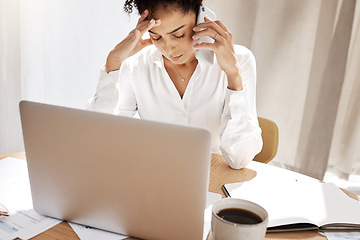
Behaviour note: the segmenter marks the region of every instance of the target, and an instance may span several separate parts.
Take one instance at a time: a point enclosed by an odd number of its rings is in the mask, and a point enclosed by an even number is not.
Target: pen
[[[226,197],[231,197],[224,184],[222,187],[222,189]]]
[[[0,216],[9,216],[8,211],[8,210],[4,205],[0,204]]]

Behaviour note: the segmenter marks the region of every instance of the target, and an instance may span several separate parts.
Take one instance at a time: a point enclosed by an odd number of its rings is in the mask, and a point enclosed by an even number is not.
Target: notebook
[[[323,183],[316,179],[284,169],[268,165],[261,166],[261,163],[252,162],[247,167],[257,172],[256,177],[246,182],[225,184],[223,187],[229,197],[245,199],[257,203],[266,209],[269,215],[268,227],[267,232],[297,231],[304,230],[339,231],[360,231],[360,203],[346,195],[345,193],[332,183]]]
[[[210,153],[211,140],[209,130],[162,123],[62,107],[26,101],[21,101],[20,106],[21,120],[34,209],[40,214],[90,226],[143,239],[203,239],[204,212],[208,187],[211,154]]]

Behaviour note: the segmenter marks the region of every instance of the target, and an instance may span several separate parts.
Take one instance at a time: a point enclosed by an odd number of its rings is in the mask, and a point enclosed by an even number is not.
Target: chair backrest
[[[275,122],[265,118],[258,117],[259,123],[260,128],[262,129],[262,133],[263,147],[260,153],[255,156],[254,160],[259,162],[266,163],[270,162],[275,156],[277,152],[278,146],[278,139],[279,135],[278,128]]]

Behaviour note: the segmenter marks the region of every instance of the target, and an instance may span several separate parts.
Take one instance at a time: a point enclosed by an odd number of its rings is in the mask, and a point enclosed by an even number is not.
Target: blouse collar
[[[163,60],[162,53],[155,47],[154,46],[154,50],[152,54],[151,55],[151,59],[153,63],[157,66],[161,68],[162,66],[163,68]]]
[[[153,51],[150,56],[152,61],[157,67],[162,68],[164,66],[164,62],[162,53],[154,46],[152,47],[154,47]],[[198,63],[198,67],[201,68],[204,63],[203,63],[199,61]]]

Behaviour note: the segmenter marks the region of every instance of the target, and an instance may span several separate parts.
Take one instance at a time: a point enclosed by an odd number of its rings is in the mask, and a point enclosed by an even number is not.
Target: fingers
[[[198,25],[193,28],[195,34],[193,35],[193,39],[196,40],[203,36],[209,36],[215,40],[213,44],[212,42],[212,46],[209,44],[197,44],[194,49],[199,48],[206,48],[215,51],[222,46],[230,46],[230,49],[233,49],[233,38],[232,34],[225,26],[221,21],[212,21],[207,17],[205,17],[205,22]]]
[[[135,29],[132,30],[129,34],[127,38],[122,41],[119,45],[124,46],[130,50],[132,51],[135,47],[138,49],[138,46],[144,47],[152,44],[151,40],[149,39],[143,40],[142,37],[145,33],[155,26],[161,25],[161,21],[152,19],[150,20],[146,20],[146,18],[149,14],[149,10],[145,10],[141,15],[141,16]],[[140,45],[137,44],[140,43]]]
[[[213,20],[217,25],[221,27],[224,31],[229,33],[230,32],[226,26],[219,20]],[[208,22],[212,21],[207,15],[205,18],[206,22]]]
[[[197,40],[201,37],[205,36],[209,36],[210,37],[216,41],[221,41],[221,36],[219,36],[218,32],[217,32],[214,30],[210,28],[203,30],[198,32],[194,34],[192,38],[195,40]]]
[[[142,47],[141,48],[148,46],[153,44],[151,40],[152,39],[142,39],[143,34],[140,30],[136,29],[131,37],[129,37],[126,44],[127,44],[129,48],[133,49],[140,40],[140,42]]]
[[[193,49],[208,49],[213,51],[217,54],[221,54],[224,49],[233,49],[233,38],[231,33],[225,26],[221,21],[211,21],[206,15],[205,22],[201,23],[193,28],[194,32],[193,39],[197,40],[201,37],[208,36],[215,40],[214,43],[199,43],[194,45]]]
[[[145,47],[153,44],[151,40],[152,39],[144,39],[146,40],[141,40],[142,42],[142,46]]]
[[[207,49],[212,51],[216,53],[217,47],[215,44],[211,43],[201,42],[203,43],[195,44],[193,47],[194,50],[201,49]]]
[[[140,31],[143,34],[153,27],[155,26],[155,21],[156,20],[152,19],[149,21],[144,21],[142,22],[138,25],[137,25],[136,29]]]
[[[136,30],[139,30],[141,33],[142,34],[146,33],[148,31],[152,28],[161,24],[161,20],[156,20],[152,19],[149,21],[145,21],[141,22],[138,26],[137,24]]]
[[[136,30],[134,34],[129,40],[125,46],[126,46],[133,51],[137,52],[143,48],[147,46],[152,45],[152,43],[151,39],[142,39],[142,35],[139,30]],[[141,44],[138,44],[139,43]]]
[[[227,38],[228,36],[228,31],[226,27],[219,21],[211,21],[206,15],[205,20],[205,22],[201,23],[193,28],[194,31],[197,32],[201,32],[201,30],[208,29],[212,29],[224,38]],[[207,35],[211,37],[216,35],[214,34],[212,35]],[[221,23],[220,25],[217,23]]]
[[[139,24],[146,19],[146,18],[149,14],[149,10],[147,8],[141,15],[137,23],[138,24]]]
[[[230,31],[228,29],[221,21],[218,20],[214,22],[221,27],[225,32],[230,33]]]
[[[159,20],[152,19],[150,20],[146,20],[146,19],[149,15],[149,11],[147,8],[141,15],[139,19],[136,28],[132,31],[139,30],[143,34],[152,28],[152,27],[160,25],[161,21]]]

